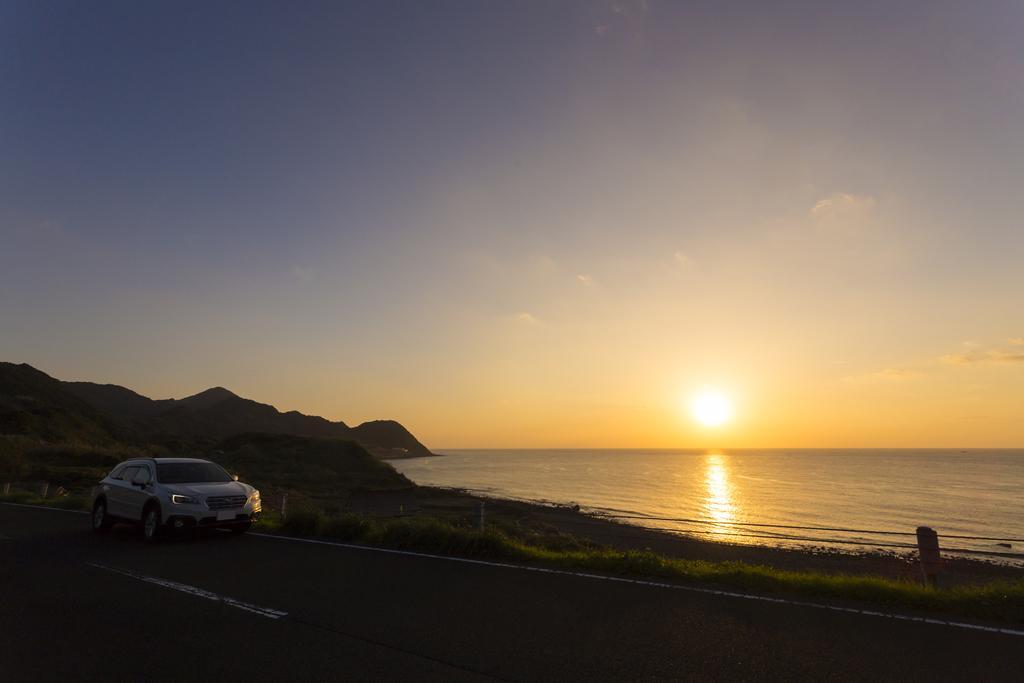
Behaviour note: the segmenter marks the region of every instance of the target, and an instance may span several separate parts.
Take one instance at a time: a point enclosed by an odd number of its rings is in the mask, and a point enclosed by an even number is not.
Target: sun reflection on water
[[[710,532],[720,534],[732,530],[727,524],[736,520],[736,508],[733,503],[732,487],[730,483],[727,461],[726,457],[718,453],[708,453],[705,459],[705,490],[704,511],[707,517],[716,524],[710,526]]]

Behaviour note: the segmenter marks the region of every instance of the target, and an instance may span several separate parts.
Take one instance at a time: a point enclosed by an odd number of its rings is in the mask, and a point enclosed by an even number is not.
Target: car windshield
[[[161,463],[157,464],[158,480],[162,483],[174,484],[189,483],[226,482],[232,481],[232,477],[221,467],[213,463],[203,462],[181,462],[179,463]]]

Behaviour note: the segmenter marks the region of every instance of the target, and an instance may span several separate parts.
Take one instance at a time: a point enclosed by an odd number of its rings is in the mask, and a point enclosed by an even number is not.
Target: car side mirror
[[[232,480],[237,482],[239,480],[239,476],[237,474],[233,474],[232,476]]]

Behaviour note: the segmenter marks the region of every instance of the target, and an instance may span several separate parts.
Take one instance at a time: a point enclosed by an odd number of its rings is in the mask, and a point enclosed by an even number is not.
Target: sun
[[[733,412],[731,402],[724,394],[712,389],[707,389],[695,396],[691,403],[691,412],[694,418],[701,424],[708,427],[717,427],[727,422],[731,417]]]

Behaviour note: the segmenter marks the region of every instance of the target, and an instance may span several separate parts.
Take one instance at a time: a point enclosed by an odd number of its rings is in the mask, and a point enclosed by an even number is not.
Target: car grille
[[[222,510],[243,507],[246,501],[246,496],[242,495],[236,495],[232,496],[215,496],[207,498],[207,505],[210,510]]]

